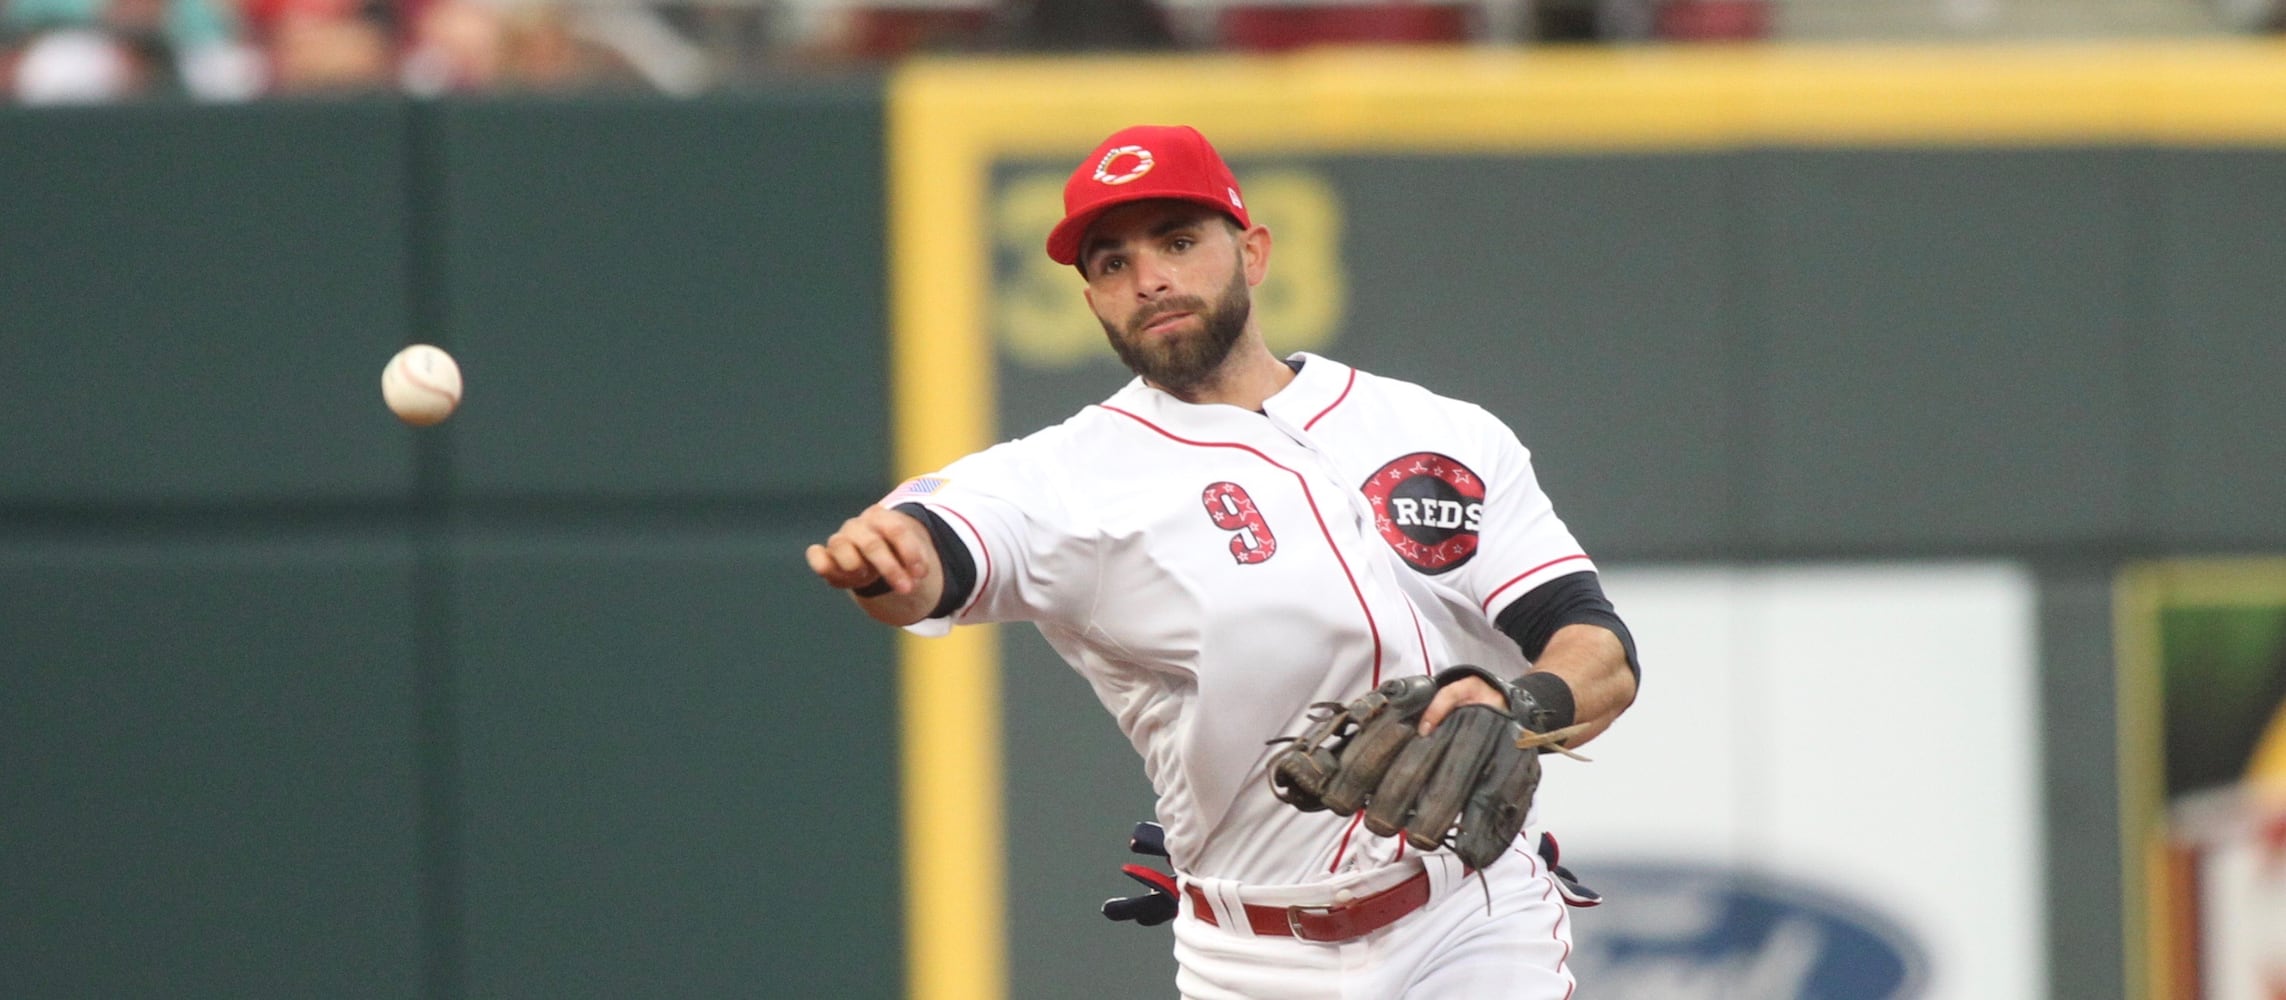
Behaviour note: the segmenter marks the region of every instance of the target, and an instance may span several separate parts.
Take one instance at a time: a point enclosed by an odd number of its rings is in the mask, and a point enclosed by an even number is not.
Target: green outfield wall
[[[694,102],[302,103],[226,108],[152,107],[0,114],[0,751],[0,995],[16,998],[888,997],[903,989],[890,635],[844,621],[844,602],[807,581],[799,550],[886,487],[880,96],[866,84]],[[377,377],[393,350],[413,340],[443,343],[462,361],[469,396],[451,423],[419,432],[398,425],[380,403]]]
[[[1108,393],[1123,379],[1038,244],[1065,161],[1123,120],[999,110],[1005,131],[961,117],[1000,98],[953,64],[916,91],[864,81],[717,98],[301,103],[4,112],[0,129],[0,997],[832,997],[1165,995],[1172,974],[1165,931],[1108,925],[1093,906],[1123,890],[1121,839],[1150,803],[1133,755],[1079,681],[1017,629],[984,677],[1006,725],[913,693],[920,660],[807,579],[799,551],[948,442],[1016,435]],[[2054,997],[2125,997],[2108,592],[2125,558],[2286,549],[2286,349],[2282,349],[2286,131],[2257,113],[2169,128],[2044,126],[2037,113],[1901,134],[1887,118],[1820,136],[1754,128],[1712,137],[1687,113],[1661,126],[1557,129],[1519,112],[1442,113],[1413,96],[1404,131],[1369,134],[1384,109],[1315,104],[1291,122],[1213,104],[1205,115],[1280,241],[1264,309],[1274,339],[1477,400],[1518,427],[1573,529],[1604,563],[1988,557],[2027,559],[2041,577]],[[462,412],[427,432],[398,426],[377,397],[382,362],[411,340],[451,348],[470,384]],[[916,767],[982,759],[984,830],[914,806]],[[1205,88],[1308,77],[1322,56],[1198,67]],[[906,907],[931,873],[966,864],[993,891]],[[993,85],[1077,94],[1077,71],[1054,66]],[[928,949],[964,920],[992,945]]]

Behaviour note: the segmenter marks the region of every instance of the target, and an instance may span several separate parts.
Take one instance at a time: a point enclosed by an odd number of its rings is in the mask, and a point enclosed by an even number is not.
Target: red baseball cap
[[[1190,126],[1142,126],[1124,128],[1105,139],[1073,172],[1064,189],[1065,217],[1051,230],[1046,243],[1047,254],[1059,264],[1076,264],[1086,230],[1105,212],[1121,204],[1148,199],[1177,199],[1220,210],[1244,228],[1252,227],[1235,176],[1205,137]]]

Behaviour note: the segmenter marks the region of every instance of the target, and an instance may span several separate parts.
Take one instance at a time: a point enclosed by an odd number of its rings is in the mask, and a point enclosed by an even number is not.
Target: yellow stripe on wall
[[[1346,49],[1284,55],[916,61],[899,68],[888,88],[892,350],[897,476],[926,472],[995,440],[993,354],[983,318],[992,240],[983,212],[990,166],[1013,156],[1075,160],[1117,127],[1146,122],[1195,124],[1227,153],[1460,153],[1699,150],[1761,146],[2286,145],[2286,44],[2266,40],[1975,47],[1665,47],[1614,49]],[[901,657],[909,995],[919,1000],[996,1000],[1006,994],[997,644],[991,629],[959,629],[951,639],[903,641]],[[2130,849],[2126,885],[2141,880]]]
[[[968,627],[936,640],[900,635],[899,679],[908,995],[916,1000],[977,1000],[1006,994],[997,633],[990,627]],[[989,352],[978,317],[984,285],[982,264],[953,249],[977,244],[985,159],[975,149],[946,150],[943,123],[931,121],[916,103],[893,98],[888,106],[893,410],[894,454],[899,478],[935,469],[988,443],[993,421]],[[917,150],[938,150],[952,155],[912,155]]]
[[[2164,599],[2164,569],[2148,566],[2131,568],[2116,579],[2113,600],[2118,799],[2118,832],[2126,897],[2122,923],[2124,982],[2130,997],[2174,998],[2172,965],[2164,957],[2176,932],[2165,905],[2164,843],[2151,828],[2152,819],[2164,810],[2164,770],[2158,614]]]

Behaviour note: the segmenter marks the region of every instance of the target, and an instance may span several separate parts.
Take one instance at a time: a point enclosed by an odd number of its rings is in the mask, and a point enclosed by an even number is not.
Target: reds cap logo
[[[1107,151],[1097,165],[1093,177],[1096,181],[1108,185],[1122,185],[1140,178],[1152,170],[1156,161],[1149,149],[1136,145],[1124,145]],[[1131,156],[1135,161],[1122,172],[1113,173],[1112,168]]]
[[[1459,461],[1434,452],[1411,453],[1387,463],[1360,487],[1374,510],[1376,526],[1383,537],[1408,564],[1420,571],[1435,576],[1463,566],[1477,551],[1486,490],[1483,481]]]

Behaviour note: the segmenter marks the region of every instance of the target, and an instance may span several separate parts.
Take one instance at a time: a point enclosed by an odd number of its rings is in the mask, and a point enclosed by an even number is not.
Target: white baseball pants
[[[1363,937],[1333,944],[1254,934],[1240,921],[1211,925],[1194,914],[1195,901],[1185,896],[1183,914],[1173,922],[1179,991],[1186,1000],[1571,1000],[1575,985],[1568,963],[1571,951],[1570,925],[1565,906],[1541,858],[1522,848],[1484,872],[1459,877],[1457,861],[1443,855],[1432,856],[1432,897],[1420,910]]]

